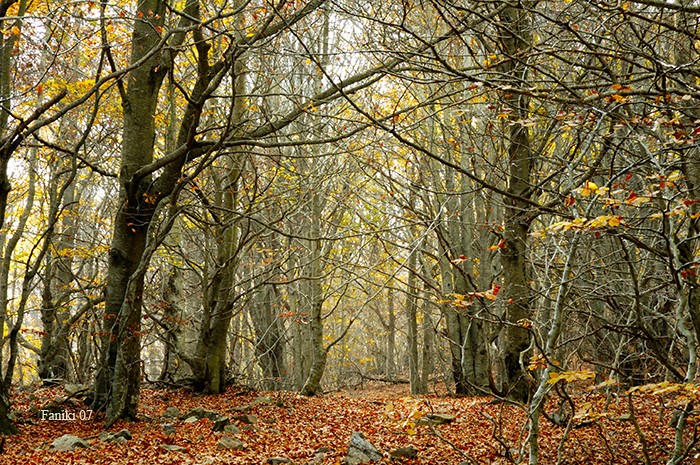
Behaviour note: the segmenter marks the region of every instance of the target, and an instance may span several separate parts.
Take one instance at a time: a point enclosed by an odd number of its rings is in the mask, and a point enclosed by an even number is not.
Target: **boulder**
[[[268,458],[266,461],[267,464],[274,465],[278,465],[292,463],[292,460],[288,458],[284,457],[271,457],[273,458]]]
[[[346,456],[346,465],[355,465],[364,464],[380,460],[382,456],[378,449],[372,444],[359,432],[353,432],[348,448],[348,452]]]
[[[176,407],[172,406],[170,407],[169,407],[163,412],[161,416],[164,418],[176,418],[180,417],[183,413]]]
[[[410,447],[405,447],[399,448],[395,450],[390,453],[390,457],[393,459],[416,459],[418,456],[418,452],[415,448],[408,446]]]
[[[224,433],[233,434],[239,434],[242,432],[241,431],[237,426],[229,424],[224,426],[223,431]]]
[[[245,448],[245,444],[238,439],[230,436],[223,436],[217,445],[217,449],[222,450],[224,449],[241,450]]]
[[[88,391],[88,387],[82,384],[68,383],[67,383],[63,386],[66,393],[70,395],[68,396],[73,396],[79,393],[86,392]]]
[[[180,419],[188,419],[194,417],[198,420],[205,418],[215,421],[223,417],[219,413],[201,408],[202,407],[198,407],[191,410],[184,415],[180,415]]]
[[[72,451],[76,448],[88,448],[90,447],[89,443],[85,440],[77,436],[66,434],[54,440],[50,447],[51,450],[58,451]]]
[[[213,431],[218,432],[224,431],[225,427],[231,424],[230,419],[227,417],[222,417],[214,422],[214,424],[212,428]]]
[[[246,424],[254,425],[258,423],[258,419],[255,415],[247,414],[245,415],[236,415],[232,417],[232,419],[240,422]]]
[[[115,442],[122,443],[132,439],[132,436],[129,430],[123,429],[116,433],[103,432],[99,435],[100,439],[104,442]]]
[[[435,426],[444,424],[448,424],[454,421],[455,416],[450,414],[440,414],[432,413],[422,417],[418,421],[418,425],[431,425]]]
[[[187,450],[186,448],[181,446],[168,444],[163,444],[159,446],[161,447],[160,448],[166,451],[173,452],[186,452]]]
[[[174,425],[167,423],[169,424],[166,424],[162,425],[162,430],[165,435],[171,435],[175,434],[176,430],[175,426],[172,426]]]
[[[326,457],[326,453],[322,452],[317,452],[314,457],[311,461],[305,463],[305,465],[323,465]]]
[[[264,405],[273,405],[275,402],[273,398],[269,396],[260,396],[255,399],[250,403],[253,405],[259,405],[257,404]]]

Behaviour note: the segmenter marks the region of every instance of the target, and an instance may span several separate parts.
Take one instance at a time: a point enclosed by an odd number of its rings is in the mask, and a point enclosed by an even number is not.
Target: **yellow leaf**
[[[619,216],[614,216],[608,219],[608,225],[612,227],[615,227],[620,225],[621,224],[621,220]]]
[[[550,373],[550,379],[546,382],[549,384],[554,384],[563,379],[567,383],[579,380],[584,380],[591,379],[595,378],[595,372],[588,370],[582,370],[580,371],[564,371],[560,373]]]

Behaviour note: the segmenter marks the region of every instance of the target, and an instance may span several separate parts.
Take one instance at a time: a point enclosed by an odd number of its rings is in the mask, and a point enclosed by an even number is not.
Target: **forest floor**
[[[133,438],[125,442],[105,442],[97,436],[105,429],[100,417],[88,419],[90,413],[83,404],[67,397],[62,388],[46,388],[14,393],[13,402],[21,433],[6,439],[0,463],[15,464],[212,464],[266,464],[270,458],[285,458],[296,464],[343,464],[352,432],[359,431],[384,454],[379,463],[414,464],[504,464],[518,461],[518,445],[525,442],[525,415],[521,407],[494,402],[489,397],[452,397],[444,395],[409,397],[407,386],[373,385],[360,390],[338,392],[310,398],[291,393],[253,392],[232,387],[224,394],[216,396],[197,396],[186,390],[143,390],[141,402],[142,422],[117,422],[108,430],[114,432],[127,428]],[[582,388],[572,396],[577,413],[565,444],[561,442],[566,429],[542,418],[539,463],[557,464],[557,453],[563,454],[562,464],[645,464],[645,453],[652,464],[665,463],[674,444],[674,429],[669,425],[673,412],[672,399],[636,393],[633,397],[634,412],[631,417],[627,395],[609,396]],[[213,431],[214,422],[206,418],[196,421],[184,419],[188,410],[199,407],[233,418],[229,433]],[[67,452],[51,450],[52,441],[67,433],[87,440],[90,447]],[[437,425],[416,424],[418,419],[431,413],[454,415],[453,422]],[[414,448],[418,458],[391,459],[390,454],[398,448]],[[236,437],[240,450],[222,449],[219,443],[224,435]],[[60,401],[58,413],[51,420],[41,408]],[[169,407],[176,407],[184,416],[169,418],[163,415]],[[698,419],[691,417],[688,430],[692,433]],[[552,403],[547,410],[556,410],[557,404]]]

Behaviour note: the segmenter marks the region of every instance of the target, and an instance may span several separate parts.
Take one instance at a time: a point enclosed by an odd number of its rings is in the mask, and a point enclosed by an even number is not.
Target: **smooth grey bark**
[[[318,188],[313,188],[310,194],[311,212],[310,216],[311,220],[309,232],[309,239],[305,241],[309,254],[309,262],[305,267],[304,274],[306,297],[306,307],[309,311],[309,338],[308,342],[310,357],[310,366],[308,375],[300,391],[304,395],[308,396],[318,394],[327,359],[327,351],[323,339],[323,309],[324,297],[321,284],[322,274],[322,253],[321,232],[320,228],[322,216],[322,202]]]
[[[386,377],[390,380],[395,379],[397,370],[396,365],[396,348],[397,322],[394,298],[394,293],[390,282],[386,289],[387,295],[387,345],[386,349],[387,353],[386,358]]]
[[[421,359],[421,380],[423,389],[427,394],[430,380],[430,376],[435,370],[434,362],[435,342],[435,331],[433,325],[430,307],[433,304],[426,298],[424,305],[422,327],[422,335],[423,339]]]
[[[448,303],[442,307],[445,317],[452,364],[452,370],[456,393],[462,395],[472,395],[483,394],[484,389],[488,389],[488,357],[482,320],[476,316],[482,306],[477,300],[470,305],[460,309]],[[445,219],[439,229],[439,261],[444,295],[454,294],[464,296],[470,292],[466,278],[467,271],[463,269],[462,257],[472,257],[471,245],[472,233],[469,221],[465,221],[466,212],[473,208],[465,194],[453,194],[443,202],[447,210]],[[446,168],[443,177],[446,192],[458,192],[453,170]],[[472,289],[477,292],[484,289]],[[433,168],[433,173],[439,171]]]
[[[529,201],[534,192],[531,182],[534,159],[528,127],[516,122],[526,120],[530,115],[529,100],[525,93],[514,92],[503,96],[503,101],[512,111],[509,117],[507,148],[508,171],[504,213],[503,238],[505,245],[500,251],[503,276],[504,326],[498,339],[504,355],[504,370],[502,378],[508,397],[523,402],[529,398],[531,389],[527,379],[523,359],[528,360],[526,354],[530,344],[530,335],[523,322],[531,317],[528,251],[528,235],[531,223],[534,218]],[[528,8],[531,2],[512,2],[498,15],[501,52],[509,58],[500,67],[508,84],[518,87],[526,86],[528,77],[527,55],[532,46],[532,36],[530,15]]]
[[[77,214],[77,197],[75,181],[69,183],[64,193],[62,202],[64,206],[59,229],[55,235],[55,256],[52,252],[47,253],[46,275],[45,280],[41,318],[44,333],[41,340],[41,347],[37,369],[40,378],[45,382],[68,381],[70,374],[70,350],[67,331],[65,327],[70,316],[70,306],[71,284],[74,278],[72,270],[73,261],[71,251],[74,245],[78,227]]]
[[[161,40],[157,31],[162,30],[166,13],[165,2],[158,0],[143,0],[138,3],[132,34],[130,63],[134,65],[145,59],[144,63],[131,71],[127,77],[128,87],[122,91],[123,126],[120,171],[120,206],[114,220],[108,260],[107,280],[105,288],[104,336],[100,364],[93,391],[93,407],[107,410],[110,421],[120,417],[135,420],[140,388],[141,369],[140,358],[140,327],[144,285],[142,277],[131,283],[134,300],[127,299],[128,287],[138,268],[145,249],[148,229],[155,211],[156,202],[148,195],[151,182],[151,177],[134,178],[138,170],[153,162],[155,134],[155,112],[161,85],[168,71],[167,63],[159,53],[152,53]]]
[[[253,323],[255,328],[256,337],[255,348],[257,359],[263,374],[263,384],[267,390],[278,390],[282,388],[284,379],[286,375],[285,346],[282,323],[275,309],[277,303],[282,299],[274,284],[265,283],[261,285],[250,303]]]
[[[426,385],[421,377],[419,353],[418,310],[418,304],[419,290],[417,285],[419,269],[419,260],[418,256],[422,240],[419,238],[415,227],[411,225],[407,229],[408,235],[407,239],[409,251],[405,266],[406,274],[405,308],[407,320],[407,347],[409,367],[409,375],[410,391],[412,395],[424,394],[426,390]],[[409,211],[416,211],[417,195],[416,190],[412,188],[409,193],[408,205]]]
[[[310,366],[308,375],[300,391],[304,395],[308,396],[317,394],[321,388],[321,381],[325,370],[329,346],[325,346],[323,339],[323,306],[325,299],[322,287],[323,271],[323,244],[321,236],[321,224],[323,220],[323,212],[324,202],[321,196],[321,186],[313,179],[316,174],[311,174],[308,198],[310,224],[308,230],[308,239],[304,241],[308,254],[308,263],[304,268],[304,279],[306,286],[306,306],[310,313],[309,322],[309,342]],[[329,16],[327,11],[322,11],[323,17],[323,22],[318,41],[318,51],[320,55],[320,68],[327,68],[329,61]],[[316,94],[322,90],[321,75],[317,73],[314,79],[314,90]],[[312,164],[306,168],[312,171]]]
[[[238,185],[243,165],[243,154],[236,152],[223,156],[223,164],[226,173],[220,184],[220,197],[217,202],[217,210],[224,212],[220,219],[220,224],[215,228],[216,258],[214,265],[216,271],[208,284],[209,288],[195,353],[192,357],[186,358],[193,371],[195,387],[198,391],[214,394],[225,392],[227,378],[226,374],[229,326],[234,313],[236,300],[235,283],[241,238],[247,233],[241,233],[239,220],[233,214],[238,205]]]
[[[406,299],[405,304],[407,319],[407,337],[408,349],[410,390],[412,395],[425,394],[425,386],[421,378],[421,373],[419,361],[418,326],[418,304],[417,271],[418,261],[417,256],[418,252],[415,245],[411,244],[411,248],[406,265],[407,270],[406,291]]]
[[[181,271],[174,265],[167,274],[162,297],[163,314],[162,325],[164,331],[163,338],[163,361],[158,379],[162,382],[166,381],[170,382],[174,381],[176,375],[179,355],[177,348],[178,340],[178,334],[180,334],[180,325],[177,321],[181,312],[179,308],[179,303],[182,298],[181,291],[179,284]]]

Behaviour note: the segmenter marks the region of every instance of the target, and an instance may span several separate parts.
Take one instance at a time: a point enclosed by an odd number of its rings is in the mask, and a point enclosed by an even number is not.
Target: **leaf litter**
[[[127,428],[133,438],[125,442],[103,442],[99,437],[105,426],[103,415],[94,415],[88,420],[86,406],[73,398],[59,406],[72,420],[43,420],[41,409],[67,396],[62,388],[42,388],[29,392],[13,392],[13,408],[21,434],[6,438],[0,464],[88,464],[109,463],[119,465],[144,464],[265,464],[268,458],[283,457],[295,464],[342,464],[352,432],[359,431],[382,452],[384,457],[379,463],[428,464],[504,464],[517,462],[523,457],[527,435],[526,412],[522,406],[496,402],[491,397],[454,397],[443,395],[409,396],[407,386],[384,386],[377,384],[363,389],[343,391],[310,398],[287,392],[257,392],[231,387],[222,395],[202,396],[185,389],[171,391],[147,389],[142,390],[139,422],[118,421],[108,430],[113,433]],[[624,464],[644,463],[644,441],[651,463],[664,463],[674,445],[673,415],[680,408],[670,400],[648,392],[636,392],[633,396],[634,411],[630,413],[628,393],[606,396],[599,392],[582,391],[571,397],[575,412],[566,418],[572,422],[565,443],[560,445],[567,428],[542,419],[539,446],[541,464],[557,464],[558,453],[562,454],[560,463],[573,464],[605,463]],[[197,406],[231,419],[236,428],[225,432],[213,431],[214,421],[205,417],[196,421],[162,416],[168,407],[176,407],[183,415]],[[67,433],[87,439],[91,447],[65,452],[49,450],[53,441]],[[225,434],[243,442],[242,450],[222,449],[217,446]],[[401,448],[414,448],[418,458],[391,458],[390,453]],[[563,405],[551,398],[545,411],[554,412]],[[439,425],[428,419],[431,413],[450,420]],[[698,424],[696,416],[688,418],[689,436]],[[255,422],[243,421],[242,412]],[[175,429],[166,432],[168,423]]]

